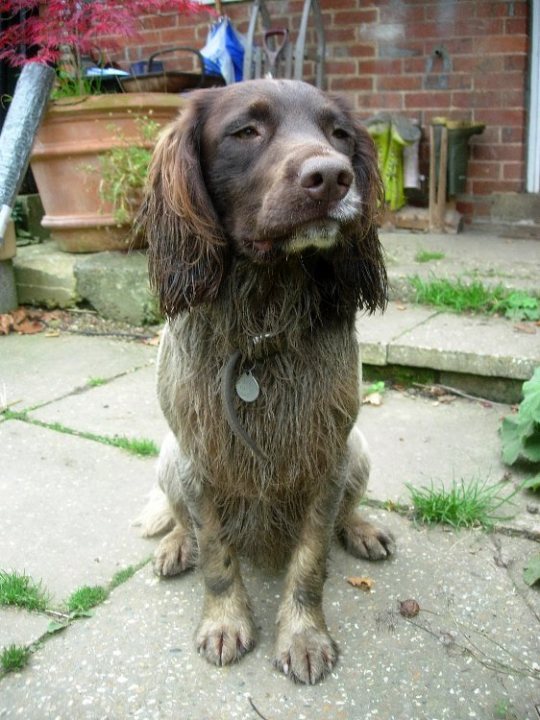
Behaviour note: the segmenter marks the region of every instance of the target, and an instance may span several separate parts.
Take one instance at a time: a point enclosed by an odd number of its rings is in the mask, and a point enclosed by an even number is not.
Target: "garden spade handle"
[[[53,68],[37,62],[31,62],[24,66],[17,83],[0,136],[0,248],[3,244],[4,238],[13,205],[28,165],[33,142],[48,102],[55,74]]]
[[[265,32],[263,38],[263,46],[268,64],[268,69],[267,73],[270,78],[274,76],[277,60],[287,44],[288,36],[288,29],[273,29]],[[276,39],[273,50],[268,43],[269,37],[281,38],[281,40]]]

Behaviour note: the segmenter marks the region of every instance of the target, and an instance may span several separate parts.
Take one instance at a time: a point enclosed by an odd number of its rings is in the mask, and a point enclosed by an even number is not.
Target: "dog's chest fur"
[[[292,260],[277,268],[258,267],[250,263],[238,263],[231,270],[217,301],[194,309],[171,322],[163,338],[158,366],[158,390],[162,409],[179,442],[182,451],[199,471],[197,481],[212,484],[219,505],[220,497],[229,514],[247,513],[259,525],[293,525],[317,490],[319,482],[340,482],[347,438],[359,409],[358,354],[351,318],[329,317],[311,277],[298,261]],[[225,363],[236,349],[242,353],[235,376],[250,368],[260,387],[260,395],[253,403],[244,402],[234,393],[235,412],[241,424],[269,460],[261,461],[234,435],[224,411],[221,387]]]

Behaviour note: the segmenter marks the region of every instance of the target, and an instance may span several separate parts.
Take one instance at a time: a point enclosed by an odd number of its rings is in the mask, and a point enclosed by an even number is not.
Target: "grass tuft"
[[[49,599],[48,595],[41,586],[41,583],[37,583],[29,576],[15,572],[7,572],[0,569],[0,605],[23,607],[32,611],[42,611],[46,609]]]
[[[468,482],[463,480],[459,482],[453,481],[449,488],[441,487],[436,489],[434,486],[417,488],[407,484],[413,504],[416,518],[425,524],[446,524],[455,528],[468,527],[482,527],[487,529],[492,528],[495,522],[508,519],[512,516],[502,516],[496,513],[502,505],[510,502],[512,497],[517,493],[517,489],[505,495],[504,491],[508,489],[508,484],[503,482],[494,484],[474,479]]]
[[[107,379],[106,378],[98,377],[90,377],[87,382],[88,387],[98,387],[106,384],[107,383]]]
[[[426,281],[418,276],[414,276],[408,279],[416,294],[415,299],[417,303],[429,305],[445,310],[457,312],[471,312],[488,314],[501,313],[513,321],[528,320],[532,321],[540,319],[540,300],[523,292],[511,292],[500,285],[493,287],[488,287],[477,281],[466,283],[461,280],[440,279],[436,278]]]
[[[139,568],[131,565],[115,573],[111,581],[109,586],[111,590],[112,590],[126,582],[135,575]]]
[[[27,663],[31,653],[29,648],[13,644],[3,649],[0,655],[0,663],[4,673],[12,672],[23,669]]]
[[[419,263],[426,263],[431,261],[440,260],[445,258],[445,253],[435,251],[419,250],[415,256],[415,261]]]
[[[66,603],[69,611],[73,613],[85,612],[105,601],[108,597],[108,593],[107,589],[101,586],[82,586],[73,592],[69,597]]]
[[[110,439],[112,445],[123,449],[133,454],[141,456],[157,456],[159,453],[159,449],[156,444],[152,440],[145,438],[114,437]]]

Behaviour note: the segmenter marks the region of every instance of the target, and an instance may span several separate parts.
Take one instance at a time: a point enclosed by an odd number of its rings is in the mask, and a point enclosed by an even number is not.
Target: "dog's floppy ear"
[[[335,279],[343,296],[350,299],[357,308],[373,312],[379,308],[384,309],[387,303],[387,278],[382,247],[378,238],[377,221],[379,211],[382,206],[384,196],[382,182],[378,168],[376,148],[371,137],[342,98],[333,98],[347,116],[354,131],[354,153],[352,159],[357,191],[361,197],[362,213],[360,220],[350,230],[341,251],[335,258]]]
[[[150,281],[159,298],[161,310],[170,317],[197,304],[213,300],[218,292],[224,272],[226,256],[226,242],[218,223],[218,219],[206,189],[200,159],[202,129],[210,100],[202,93],[197,93],[190,101],[178,120],[165,129],[156,146],[150,166],[144,200],[136,221],[136,229],[146,237],[149,246],[148,255]]]

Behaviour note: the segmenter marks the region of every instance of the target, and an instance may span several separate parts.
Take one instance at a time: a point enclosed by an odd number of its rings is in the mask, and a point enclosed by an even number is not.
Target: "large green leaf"
[[[531,434],[523,440],[522,455],[528,460],[535,463],[540,462],[540,424],[535,423],[535,428]]]
[[[502,443],[502,456],[503,460],[506,464],[511,465],[516,462],[521,452],[522,446],[522,429],[517,418],[512,415],[503,419],[500,431]]]
[[[536,368],[531,379],[523,384],[523,398],[517,414],[503,419],[500,431],[502,443],[502,456],[505,463],[510,465],[514,463],[521,457],[532,462],[540,462],[540,368]]]
[[[527,584],[531,586],[539,581],[540,581],[540,553],[536,553],[529,561],[527,565],[524,570],[523,576],[524,580]]]

